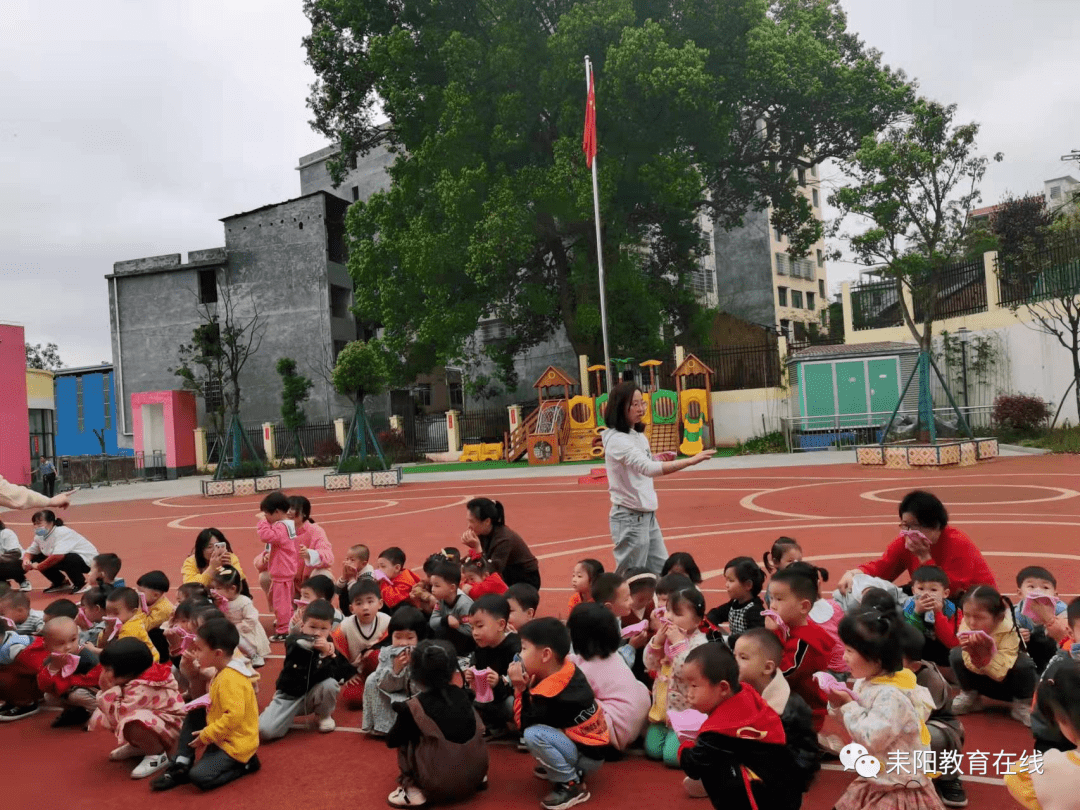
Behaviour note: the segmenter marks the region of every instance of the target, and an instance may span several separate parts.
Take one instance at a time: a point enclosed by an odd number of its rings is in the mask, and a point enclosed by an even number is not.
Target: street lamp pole
[[[966,350],[970,335],[970,330],[966,327],[960,327],[957,332],[960,341],[962,358],[962,380],[964,405],[965,411],[969,409]]]

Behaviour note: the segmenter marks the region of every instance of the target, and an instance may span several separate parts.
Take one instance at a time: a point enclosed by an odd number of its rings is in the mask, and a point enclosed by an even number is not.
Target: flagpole
[[[599,281],[600,308],[607,388],[609,394],[613,388],[613,379],[608,336],[606,308],[605,275],[602,251],[602,243],[597,166],[597,156],[593,155],[591,163],[595,226]],[[592,81],[591,59],[586,55],[585,60],[585,72],[587,96],[593,90]]]

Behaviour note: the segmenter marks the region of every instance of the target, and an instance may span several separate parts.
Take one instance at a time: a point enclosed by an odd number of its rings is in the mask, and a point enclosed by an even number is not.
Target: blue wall
[[[104,432],[105,446],[107,455],[132,455],[132,450],[118,450],[117,437],[117,410],[113,372],[93,372],[77,376],[58,376],[55,381],[56,395],[56,456],[101,455],[101,445],[93,430],[103,431],[105,425],[104,402],[104,377],[108,377],[111,427]],[[83,397],[83,430],[79,431],[78,408],[78,382],[81,378]]]

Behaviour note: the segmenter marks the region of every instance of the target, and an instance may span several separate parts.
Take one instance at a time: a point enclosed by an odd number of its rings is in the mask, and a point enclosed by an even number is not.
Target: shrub
[[[339,459],[342,452],[342,449],[336,439],[326,439],[316,443],[314,450],[314,462],[315,466],[331,466]]]
[[[394,463],[404,463],[413,461],[417,459],[417,455],[403,433],[399,431],[387,430],[378,432],[377,438],[385,456]]]
[[[338,472],[345,473],[376,471],[387,469],[377,455],[369,455],[365,458],[353,457],[348,459],[339,467]]]
[[[252,478],[260,476],[264,474],[264,469],[262,464],[256,461],[243,461],[231,467],[227,466],[222,477],[231,479]]]
[[[1033,430],[1043,428],[1051,415],[1050,405],[1038,397],[1021,394],[1016,395],[999,395],[995,400],[993,406],[993,420],[997,425],[1018,430]]]
[[[778,430],[764,435],[751,438],[744,443],[740,443],[736,446],[735,455],[778,453],[787,453],[787,447],[784,434]]]

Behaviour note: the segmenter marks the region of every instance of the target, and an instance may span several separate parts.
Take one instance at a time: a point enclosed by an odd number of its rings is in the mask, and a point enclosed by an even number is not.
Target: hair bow
[[[80,656],[73,654],[63,654],[53,653],[50,657],[47,666],[48,671],[55,676],[59,676],[62,678],[70,678],[76,671],[80,662]]]

